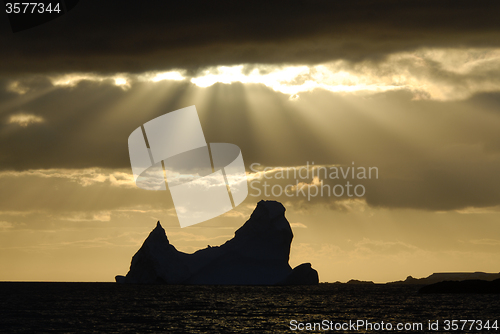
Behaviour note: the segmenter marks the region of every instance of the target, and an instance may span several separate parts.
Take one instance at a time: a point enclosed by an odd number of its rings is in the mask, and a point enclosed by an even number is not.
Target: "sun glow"
[[[310,91],[319,88],[335,92],[380,91],[405,88],[405,85],[392,85],[381,82],[375,82],[362,77],[337,68],[340,64],[337,62],[333,64],[327,64],[312,66],[289,66],[285,67],[267,66],[257,66],[247,73],[245,72],[247,65],[241,65],[228,67],[224,66],[210,68],[205,70],[197,77],[191,79],[191,82],[200,87],[208,87],[218,83],[230,84],[236,82],[247,84],[262,84],[276,91],[284,93],[296,97],[298,93]]]
[[[72,87],[83,81],[110,83],[127,90],[135,83],[157,83],[167,81],[188,81],[197,87],[206,88],[218,83],[225,84],[241,83],[246,84],[259,84],[281,93],[289,95],[291,100],[299,99],[299,93],[308,92],[318,89],[345,94],[372,94],[382,92],[403,90],[412,92],[414,99],[443,100],[458,100],[465,99],[478,92],[494,91],[500,88],[496,73],[500,68],[500,49],[477,49],[468,50],[456,49],[422,49],[412,52],[403,52],[392,54],[380,61],[363,61],[355,63],[344,60],[336,60],[321,64],[312,65],[296,64],[284,65],[262,64],[242,64],[230,66],[218,66],[205,68],[193,75],[189,75],[187,70],[181,69],[166,71],[152,71],[139,74],[127,73],[117,73],[113,75],[104,75],[92,73],[69,73],[49,76],[53,86],[61,86]],[[22,95],[29,91],[29,87],[19,81],[12,81],[9,86],[9,90]]]
[[[43,123],[45,120],[41,117],[36,115],[23,113],[18,113],[20,114],[11,115],[8,121],[9,124],[16,124],[22,127],[26,127],[29,125],[37,123]]]
[[[155,74],[150,80],[150,81],[155,82],[163,81],[164,80],[181,81],[186,79],[181,72],[177,71],[170,71],[166,72],[160,72]]]

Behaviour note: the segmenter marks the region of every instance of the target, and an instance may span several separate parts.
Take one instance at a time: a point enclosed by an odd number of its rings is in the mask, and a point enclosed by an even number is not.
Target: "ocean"
[[[320,284],[315,286],[196,286],[129,285],[112,283],[61,283],[1,282],[0,287],[0,333],[7,333],[182,333],[320,333],[328,332],[347,333],[384,332],[381,322],[386,326],[391,323],[392,332],[450,333],[477,332],[500,332],[491,326],[500,316],[500,295],[478,294],[444,294],[422,295],[417,293],[420,286],[410,285],[370,285]],[[462,331],[463,322],[458,322],[459,330],[446,330],[452,323],[446,320],[480,320],[484,326],[487,320],[489,329],[479,329],[477,321],[473,324],[475,328],[469,329],[470,321]],[[422,324],[422,329],[415,327],[400,330],[396,329],[397,324],[412,326],[417,323]],[[429,321],[438,325],[437,330],[429,330]],[[364,326],[353,328],[357,321],[364,321]]]

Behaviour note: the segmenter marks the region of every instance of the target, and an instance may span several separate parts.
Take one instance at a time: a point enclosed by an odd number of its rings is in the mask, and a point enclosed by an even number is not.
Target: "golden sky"
[[[280,25],[270,18],[261,18],[257,28],[243,27],[253,13],[229,8],[242,22],[225,21],[214,8],[203,16],[201,9],[185,20],[167,14],[167,23],[150,10],[151,21],[137,19],[130,8],[108,22],[97,14],[95,26],[87,26],[83,19],[94,7],[92,0],[75,8],[70,14],[40,27],[13,34],[3,20],[0,31],[0,123],[0,280],[47,281],[113,281],[115,275],[127,273],[131,258],[160,219],[172,244],[185,253],[226,242],[247,219],[261,198],[283,201],[294,233],[290,261],[291,267],[310,261],[324,283],[353,279],[386,282],[446,271],[500,272],[500,51],[498,22],[490,16],[492,4],[446,8],[424,1],[408,1],[405,7],[391,2],[382,10],[372,3],[361,11],[350,5],[340,8],[319,1],[316,8],[284,10]],[[188,228],[180,229],[169,191],[157,192],[138,189],[132,179],[126,139],[135,128],[158,116],[195,104],[207,142],[230,142],[241,147],[251,193],[241,205],[224,215]],[[364,186],[363,196],[290,196],[274,193],[264,196],[264,186],[310,189],[318,185],[344,185],[347,181]],[[280,168],[318,170],[322,168],[376,168],[379,176],[368,179],[323,177],[279,178]],[[290,29],[298,14],[302,15],[302,31]],[[448,9],[453,14],[439,20]],[[430,7],[419,11],[418,4]]]

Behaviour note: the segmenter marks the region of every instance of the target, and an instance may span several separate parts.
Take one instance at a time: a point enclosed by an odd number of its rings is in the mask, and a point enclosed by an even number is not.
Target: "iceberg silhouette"
[[[317,271],[312,268],[310,263],[304,263],[292,269],[288,263],[291,243],[293,238],[293,234],[289,223],[285,217],[285,208],[281,203],[274,201],[260,201],[248,221],[235,232],[235,236],[220,246],[208,247],[189,254],[178,251],[169,241],[163,228],[159,222],[144,242],[142,246],[133,257],[129,271],[126,276],[115,276],[117,283],[148,284],[206,284],[229,285],[312,285],[320,283]]]

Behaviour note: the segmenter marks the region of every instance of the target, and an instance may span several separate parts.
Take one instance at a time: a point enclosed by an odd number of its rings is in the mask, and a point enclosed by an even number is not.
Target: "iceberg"
[[[220,246],[207,247],[190,254],[178,251],[169,241],[164,230],[159,221],[132,259],[130,269],[126,276],[119,275],[115,277],[117,283],[148,284],[198,284],[221,285],[312,285],[320,283],[317,271],[308,263],[302,264],[293,269],[289,265],[290,248],[293,237],[293,233],[289,223],[285,217],[285,208],[281,203],[274,201],[260,201],[248,220],[235,232],[235,236]]]

